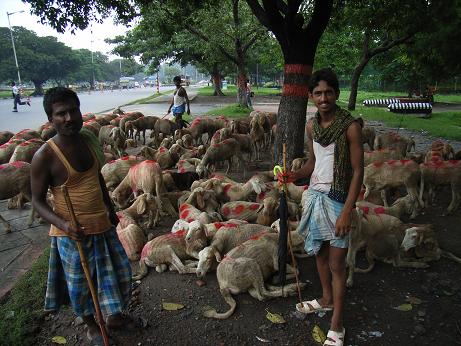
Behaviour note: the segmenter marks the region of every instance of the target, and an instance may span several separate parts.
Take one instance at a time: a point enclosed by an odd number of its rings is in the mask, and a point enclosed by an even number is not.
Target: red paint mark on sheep
[[[261,238],[261,237],[267,233],[268,232],[263,231],[263,232],[258,233],[250,237],[251,240],[257,240]]]
[[[234,212],[238,215],[242,213],[245,209],[245,206],[241,205],[237,205],[234,210]]]
[[[373,164],[375,167],[379,167],[383,166],[383,162],[381,161],[375,161],[377,162],[373,162]]]
[[[226,216],[230,214],[230,210],[229,207],[225,206],[227,207],[223,207],[222,210],[223,215],[227,215]]]
[[[186,204],[181,204],[179,208],[179,210],[180,212],[185,210],[189,208],[189,204],[185,203]]]
[[[189,216],[190,212],[190,210],[185,210],[180,213],[180,217],[181,219],[185,219]]]
[[[11,163],[9,163],[13,166],[17,168],[20,168],[25,166],[26,164],[25,162],[21,161],[15,161]]]
[[[402,165],[405,165],[411,162],[413,160],[405,159],[401,159],[400,162]]]
[[[376,207],[378,208],[374,208],[374,210],[373,210],[375,214],[385,214],[385,208],[383,207]]]
[[[230,183],[226,184],[223,188],[223,191],[225,195],[227,195],[229,191],[232,187],[233,185]]]
[[[121,157],[120,160],[125,160],[123,161],[129,160],[130,157],[128,156],[123,156],[125,157]]]
[[[260,206],[260,204],[258,203],[255,203],[251,204],[248,208],[251,210],[257,210]]]
[[[365,206],[361,207],[359,207],[363,212],[364,214],[368,214],[369,212],[369,207]]]

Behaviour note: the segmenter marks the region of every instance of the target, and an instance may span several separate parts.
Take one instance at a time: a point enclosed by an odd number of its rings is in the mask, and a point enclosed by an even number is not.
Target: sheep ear
[[[203,209],[205,208],[204,193],[202,192],[198,192],[197,195],[197,199],[196,197],[198,207],[201,209]]]

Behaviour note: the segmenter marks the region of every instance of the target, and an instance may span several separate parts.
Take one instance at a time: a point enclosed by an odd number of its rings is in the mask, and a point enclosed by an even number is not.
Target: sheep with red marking
[[[106,184],[107,188],[111,190],[115,188],[125,178],[128,173],[129,169],[133,166],[142,162],[141,158],[134,156],[125,156],[116,160],[112,160],[108,162],[103,166],[101,170],[101,174],[103,177]]]
[[[143,116],[133,120],[127,121],[125,124],[125,131],[126,133],[127,124],[130,123],[130,127],[134,130],[136,130],[136,135],[135,133],[134,138],[138,137],[138,140],[141,140],[141,133],[143,134],[144,144],[146,143],[146,130],[153,130],[156,122],[157,122],[159,118],[155,116]]]
[[[185,260],[192,259],[191,255],[187,253],[185,239],[184,239],[186,232],[184,231],[173,233],[169,233],[155,238],[145,244],[142,250],[139,265],[140,270],[137,275],[133,276],[133,280],[140,280],[148,274],[148,267],[155,267],[156,271],[160,273],[165,271],[170,266],[181,274],[190,273],[194,273],[196,269],[185,266],[182,261]]]
[[[365,151],[364,154],[364,165],[365,167],[370,164],[374,162],[382,161],[395,160],[400,160],[404,158],[400,150],[398,150],[390,148],[382,148],[384,149],[379,149],[372,151]]]
[[[0,145],[2,145],[9,141],[14,135],[12,132],[8,131],[0,131]]]
[[[218,213],[211,213],[203,212],[198,209],[190,204],[184,203],[179,206],[179,217],[184,220],[190,223],[197,220],[202,224],[206,224],[214,222],[221,221]]]
[[[21,161],[30,163],[35,153],[44,143],[41,139],[33,138],[26,141],[16,146],[12,155],[9,162]]]
[[[127,203],[129,197],[133,192],[136,198],[139,190],[156,197],[157,205],[165,209],[172,217],[176,216],[176,211],[169,201],[163,205],[160,196],[167,191],[163,183],[161,168],[155,161],[145,160],[138,164],[131,167],[127,175],[112,193],[112,198],[119,207],[124,207]]]
[[[415,218],[418,214],[418,208],[416,208],[416,202],[410,194],[405,196],[397,199],[390,207],[386,207],[365,201],[357,201],[356,206],[366,215],[370,214],[375,215],[384,214],[391,215],[400,219],[405,215],[410,215],[411,219]]]
[[[129,224],[126,228],[121,228],[117,227],[117,235],[126,253],[128,258],[132,261],[136,261],[140,259],[141,252],[147,240],[143,231],[138,225],[134,224]]]
[[[378,190],[382,191],[382,196],[385,206],[388,206],[385,194],[385,189],[394,188],[402,186],[405,186],[409,195],[421,206],[423,206],[422,198],[419,197],[419,191],[418,187],[421,176],[421,172],[418,164],[411,160],[390,160],[383,162],[375,162],[365,167],[364,172],[364,178],[363,183],[366,189],[364,196],[366,200],[371,191]]]
[[[374,144],[374,149],[377,150],[377,149],[390,148],[400,151],[402,157],[406,157],[407,153],[414,149],[415,151],[415,142],[413,138],[407,138],[400,135],[395,132],[390,131],[380,135],[376,136]]]
[[[223,161],[228,161],[228,166],[226,171],[226,175],[229,172],[231,164],[231,160],[234,156],[238,158],[243,169],[244,177],[246,174],[246,166],[240,149],[240,145],[234,138],[229,138],[220,143],[210,146],[203,157],[201,163],[197,167],[196,171],[199,176],[202,177],[208,176],[210,172],[210,166],[214,165],[218,162]]]
[[[450,160],[448,161],[433,161],[426,163],[422,163],[420,167],[422,179],[420,194],[420,199],[423,199],[424,194],[427,192],[425,207],[426,206],[433,202],[435,195],[434,191],[436,186],[450,186],[452,191],[452,199],[446,211],[446,215],[450,214],[458,208],[461,200],[461,160]]]
[[[10,159],[13,154],[14,151],[17,146],[25,141],[21,139],[10,139],[9,141],[4,144],[0,145],[0,164],[7,163]]]
[[[30,170],[30,164],[26,162],[16,161],[17,162],[8,163],[0,165],[0,200],[12,198],[19,194],[24,195],[31,202]],[[5,226],[7,233],[11,232],[11,226],[0,214],[0,220]],[[29,226],[33,223],[34,213],[34,209],[32,208],[27,225]]]
[[[223,255],[227,254],[229,251],[255,236],[258,236],[265,233],[273,232],[273,228],[257,224],[244,224],[231,227],[223,227],[218,230],[214,236],[209,246],[203,248],[198,254],[199,261],[197,267],[196,273],[199,278],[203,278],[213,265],[220,262]]]

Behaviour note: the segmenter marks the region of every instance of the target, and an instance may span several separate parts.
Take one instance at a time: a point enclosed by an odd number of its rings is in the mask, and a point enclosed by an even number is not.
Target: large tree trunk
[[[237,93],[237,103],[238,103],[240,107],[248,108],[248,102],[247,97],[248,97],[246,89],[247,79],[246,73],[245,72],[241,72],[240,68],[239,71],[237,83],[238,90]]]
[[[356,102],[357,97],[359,80],[360,76],[363,71],[369,60],[370,59],[363,58],[360,62],[355,68],[352,75],[350,95],[348,105],[348,110],[352,111],[355,110]]]
[[[279,107],[277,121],[277,133],[274,151],[274,161],[279,164],[283,164],[282,159],[282,148],[284,143],[286,144],[287,162],[289,163],[295,158],[304,156],[304,139],[306,119],[306,112],[308,100],[308,81],[312,72],[312,66],[301,64],[286,64],[284,68],[284,82],[282,91],[282,95]]]
[[[214,69],[212,73],[212,78],[214,87],[214,91],[213,96],[224,96],[224,95],[221,88],[221,79],[222,81],[221,75],[217,69]]]
[[[33,80],[35,90],[34,91],[31,95],[32,96],[40,96],[44,95],[43,86],[44,81]]]

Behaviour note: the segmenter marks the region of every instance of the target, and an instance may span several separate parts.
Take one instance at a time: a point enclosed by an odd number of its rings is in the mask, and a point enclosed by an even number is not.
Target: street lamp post
[[[16,13],[22,13],[26,11],[22,10],[21,11],[11,12],[7,12],[8,21],[11,38],[14,55],[17,72],[18,76],[18,80],[19,86],[21,85],[21,81],[20,74],[17,57],[15,47],[12,30],[11,28],[10,19],[10,15],[12,15]]]

